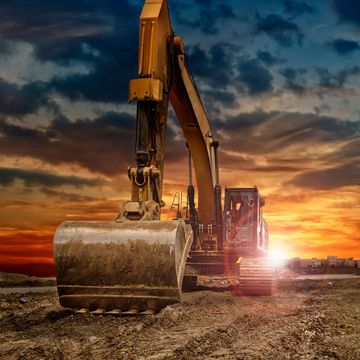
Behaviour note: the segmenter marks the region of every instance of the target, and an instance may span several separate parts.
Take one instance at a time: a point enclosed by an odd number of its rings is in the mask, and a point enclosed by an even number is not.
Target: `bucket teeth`
[[[106,311],[105,309],[98,309],[91,311],[88,309],[83,309],[74,310],[75,315],[76,314],[90,314],[94,315],[121,316],[148,316],[155,315],[156,311],[152,309],[148,309],[143,311],[139,311],[138,309],[131,309],[124,311],[123,311],[119,309],[114,309]]]
[[[120,316],[122,312],[120,311],[122,310],[116,309],[112,309],[114,310],[107,311],[106,310],[105,315],[118,316]]]
[[[127,316],[137,316],[139,313],[138,309],[130,309],[127,311],[122,312],[122,315]]]
[[[77,310],[76,309],[75,314],[85,314],[89,312],[89,310],[84,308],[82,309]]]
[[[97,315],[101,315],[105,314],[105,310],[103,309],[96,309],[95,311],[91,311],[91,314]]]
[[[153,310],[148,309],[150,310],[146,310],[139,313],[139,315],[145,316],[148,315],[154,315],[155,313],[155,311]]]

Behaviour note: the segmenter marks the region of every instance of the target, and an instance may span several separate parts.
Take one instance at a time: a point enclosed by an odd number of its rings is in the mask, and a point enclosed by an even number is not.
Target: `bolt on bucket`
[[[63,223],[58,227],[54,237],[54,248],[55,266],[59,298],[61,306],[77,309],[87,309],[91,310],[102,309],[108,310],[115,309],[127,310],[134,309],[141,311],[152,310],[157,311],[169,304],[180,301],[182,284],[186,260],[192,241],[192,234],[191,227],[185,224],[183,220],[169,221],[138,221],[134,222],[127,220],[122,222],[112,222],[96,221],[82,222],[68,221]]]

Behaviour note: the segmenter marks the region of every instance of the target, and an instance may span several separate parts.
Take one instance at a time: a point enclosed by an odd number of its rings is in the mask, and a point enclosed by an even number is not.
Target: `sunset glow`
[[[266,200],[264,216],[269,225],[271,257],[281,259],[297,256],[308,258],[332,256],[360,258],[360,52],[359,21],[343,10],[348,1],[333,0],[306,7],[297,1],[255,1],[249,2],[185,1],[181,15],[174,1],[169,0],[174,30],[184,38],[190,64],[216,137],[220,143],[219,153],[220,181],[224,193],[225,187],[250,187],[257,185]],[[135,119],[136,105],[127,103],[128,81],[137,77],[138,21],[142,1],[94,2],[14,2],[0,5],[0,12],[8,21],[1,22],[0,73],[0,270],[40,275],[53,275],[52,238],[57,226],[65,220],[114,220],[122,203],[130,198],[130,187],[126,168],[134,163]],[[187,155],[185,141],[171,109],[168,124],[164,187],[165,208],[161,218],[168,221],[174,217],[174,209],[169,209],[175,192],[187,190]]]

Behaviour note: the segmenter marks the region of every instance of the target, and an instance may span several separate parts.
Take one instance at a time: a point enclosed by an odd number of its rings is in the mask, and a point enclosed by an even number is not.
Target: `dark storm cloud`
[[[50,60],[61,64],[70,66],[74,62],[87,64],[90,70],[88,74],[76,74],[65,77],[58,76],[49,81],[48,88],[56,91],[74,101],[79,100],[87,100],[101,102],[112,102],[119,103],[127,101],[129,80],[137,77],[138,27],[138,18],[140,14],[141,6],[136,6],[127,1],[116,2],[110,1],[80,0],[76,2],[67,0],[62,2],[50,2],[43,0],[23,4],[20,0],[16,0],[10,5],[0,5],[0,18],[5,20],[0,25],[0,36],[10,40],[17,40],[29,42],[34,46],[37,58],[41,60]],[[226,4],[200,1],[198,18],[190,26],[199,27],[203,33],[214,33],[218,31],[217,24],[221,21],[235,18],[235,14],[230,6]],[[227,53],[223,45],[214,45],[209,53],[212,63],[207,67],[215,69],[211,78],[214,83],[228,81],[229,77],[225,62]],[[22,11],[15,11],[21,5]],[[11,22],[4,19],[11,18]]]
[[[257,52],[257,58],[266,65],[268,66],[272,66],[284,62],[284,60],[280,59],[279,58],[268,51],[264,50],[261,50]]]
[[[316,11],[315,7],[304,1],[286,0],[283,1],[284,9],[284,13],[288,14],[294,18],[300,15],[307,14],[312,14],[316,12]]]
[[[42,193],[52,197],[58,198],[62,200],[74,202],[90,201],[99,200],[98,198],[93,198],[95,197],[81,195],[73,193],[66,192],[50,189],[46,187],[43,187],[39,189]]]
[[[336,142],[340,140],[345,141],[349,141],[359,136],[360,132],[360,126],[359,122],[347,121],[342,121],[331,117],[297,113],[275,112],[268,113],[259,111],[251,113],[242,113],[236,116],[228,118],[226,121],[216,121],[215,126],[217,131],[220,135],[220,140],[225,139],[221,143],[221,147],[225,150],[251,154],[270,154],[282,151],[292,146],[297,145],[306,147],[309,144],[320,144]],[[288,156],[293,156],[297,157],[299,155],[289,152]],[[355,148],[352,148],[354,155],[359,153]]]
[[[326,103],[323,103],[318,106],[316,106],[315,105],[314,110],[316,114],[320,114],[324,112],[329,112],[331,111],[331,107]]]
[[[248,93],[252,96],[272,91],[273,88],[272,83],[273,77],[270,71],[257,59],[252,59],[244,58],[240,60],[238,65],[239,75],[237,80],[246,86]]]
[[[25,2],[21,0],[16,0],[0,4],[0,36],[10,40],[20,40],[32,43],[40,57],[47,60],[62,61],[77,58],[86,54],[86,49],[84,52],[83,44],[90,40],[99,41],[101,37],[118,31],[122,29],[125,37],[136,25],[136,15],[139,15],[140,7],[136,6],[125,0],[120,2],[112,1],[80,0],[75,2],[70,0],[55,1],[39,0],[31,2]]]
[[[280,74],[286,79],[285,88],[299,94],[303,94],[306,90],[306,81],[303,75],[307,73],[305,69],[296,69],[289,67],[286,68],[280,71]]]
[[[5,122],[0,123],[0,153],[4,155],[17,156],[30,156],[54,164],[69,163],[77,164],[95,172],[111,175],[124,172],[124,168],[132,162],[135,132],[135,118],[125,113],[108,112],[94,120],[84,119],[79,119],[73,122],[62,116],[58,116],[47,128],[34,129],[19,125],[10,124]]]
[[[0,37],[9,40],[25,41],[31,43],[34,47],[35,54],[39,60],[47,60],[71,66],[73,62],[87,63],[91,70],[87,75],[75,74],[66,78],[56,77],[49,86],[73,100],[82,99],[107,102],[127,102],[128,83],[130,79],[137,76],[136,62],[138,46],[138,19],[141,8],[126,1],[117,2],[111,1],[82,0],[76,1],[50,1],[41,0],[33,2],[24,2],[20,0],[15,0],[9,4],[0,4]]]
[[[335,39],[329,42],[328,44],[334,51],[340,55],[346,55],[360,49],[360,46],[358,42],[350,40],[342,39],[338,38],[340,39]]]
[[[2,39],[0,34],[0,40],[1,38],[0,45],[0,54],[9,54],[11,51],[11,46],[9,41],[5,39]]]
[[[92,64],[92,71],[88,74],[75,74],[66,78],[58,77],[54,78],[49,85],[55,90],[64,95],[72,100],[86,100],[104,102],[127,102],[128,92],[128,85],[130,80],[137,77],[137,30],[134,28],[134,33],[125,40],[122,35],[114,34],[104,37],[101,36],[87,41],[95,49],[100,51],[100,55],[96,56]]]
[[[176,22],[181,25],[193,28],[191,29],[198,28],[204,35],[211,35],[215,34],[219,32],[219,23],[223,21],[228,21],[237,18],[231,6],[227,4],[221,3],[215,4],[213,1],[202,0],[196,1],[197,7],[198,5],[197,13],[195,16],[195,20],[191,20],[185,15],[183,11],[188,7],[194,8],[193,4],[185,3],[181,7],[181,3],[177,3],[174,7],[171,3],[169,4],[170,10]]]
[[[208,6],[212,4],[213,2],[213,0],[195,0],[195,3]]]
[[[236,104],[236,98],[235,94],[229,91],[224,90],[210,89],[212,90],[207,90],[201,92],[204,98],[205,103],[209,102],[210,103],[216,101],[214,102],[219,102],[224,105],[231,106],[237,105]],[[205,107],[208,108],[208,106]]]
[[[300,46],[305,35],[300,31],[300,30],[297,24],[294,23],[285,19],[281,16],[276,14],[272,14],[262,17],[257,13],[255,20],[255,25],[256,33],[264,33],[277,42],[280,46],[285,47],[289,47],[293,46],[296,41]]]
[[[233,82],[234,69],[233,69],[234,55],[229,45],[224,43],[217,43],[211,47],[208,51],[203,50],[200,45],[196,45],[189,48],[188,56],[191,70],[195,77],[198,77],[216,88],[221,88],[225,87]]]
[[[358,130],[355,134],[356,138],[352,140],[347,142],[341,146],[341,147],[338,151],[331,155],[329,155],[329,161],[340,162],[347,162],[352,161],[355,163],[359,163],[360,161],[360,135]]]
[[[63,185],[70,185],[78,187],[85,186],[97,186],[104,185],[104,181],[98,178],[94,178],[90,179],[80,177],[70,176],[64,176],[56,175],[46,172],[31,170],[27,170],[16,168],[8,168],[0,167],[0,185],[4,186],[8,186],[13,184],[16,180],[20,180],[24,181],[25,185],[29,187],[36,186],[44,186],[55,187]]]
[[[0,114],[18,116],[23,116],[23,115],[35,112],[42,106],[54,106],[48,98],[48,88],[46,84],[42,82],[31,82],[22,86],[9,83],[0,78]]]
[[[360,26],[360,2],[356,0],[332,0],[334,8],[341,21],[343,21],[353,23],[359,26]]]
[[[348,164],[323,170],[308,172],[302,174],[296,177],[292,180],[286,183],[285,185],[294,185],[298,187],[315,189],[324,190],[333,189],[345,186],[360,185],[360,168],[359,164],[356,163],[352,164]]]
[[[360,66],[355,66],[346,68],[334,73],[330,72],[327,68],[317,68],[316,70],[319,77],[319,86],[325,88],[336,89],[343,88],[346,83],[351,76],[356,76],[360,74]]]
[[[271,112],[273,113],[256,112],[239,114],[224,121],[217,121],[215,125],[220,143],[220,152],[221,166],[230,168],[237,167],[248,171],[273,173],[277,172],[298,173],[297,177],[285,184],[316,189],[327,189],[349,185],[358,185],[360,180],[359,171],[360,156],[359,152],[360,126],[359,122],[339,120],[335,118],[310,114]],[[314,171],[309,165],[309,160],[318,162],[320,170]],[[253,156],[260,156],[265,162],[262,166],[256,163]],[[323,146],[334,149],[330,154],[321,150]],[[312,148],[316,144],[319,149],[318,153],[306,150]]]

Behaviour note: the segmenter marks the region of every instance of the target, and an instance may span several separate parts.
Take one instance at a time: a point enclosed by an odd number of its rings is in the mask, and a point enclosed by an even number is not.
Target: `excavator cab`
[[[225,194],[223,216],[223,236],[221,249],[209,251],[204,247],[192,247],[186,266],[184,288],[190,290],[196,288],[200,280],[205,277],[219,277],[229,282],[238,295],[271,295],[275,286],[272,263],[267,255],[269,242],[268,227],[263,215],[263,209],[265,202],[257,187],[252,188],[225,188]],[[199,224],[203,237],[207,238],[210,234],[204,234],[203,226]],[[216,224],[211,233],[218,233]]]
[[[265,256],[268,250],[269,241],[268,230],[268,225],[263,217],[262,210],[265,204],[265,200],[260,194],[258,189],[256,187],[252,188],[225,188],[224,212],[225,232],[225,242],[227,247],[235,247],[239,249],[241,255]]]

